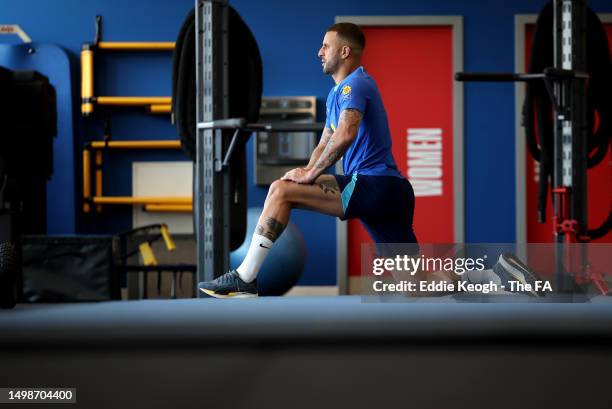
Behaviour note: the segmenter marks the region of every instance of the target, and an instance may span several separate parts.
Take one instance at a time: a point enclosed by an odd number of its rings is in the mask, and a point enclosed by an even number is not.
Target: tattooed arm
[[[310,160],[306,168],[310,169],[315,165],[320,156],[324,150],[332,135],[333,131],[329,128],[324,128],[320,141],[316,148],[312,152]]]
[[[295,169],[284,175],[281,179],[293,181],[297,183],[311,184],[329,167],[339,160],[354,140],[357,134],[362,118],[362,113],[355,109],[344,109],[340,116],[338,126],[334,132],[330,136],[323,150],[314,163],[313,167],[301,168]]]
[[[356,136],[362,119],[362,113],[355,109],[346,109],[341,112],[337,129],[332,135],[324,150],[314,166],[315,179],[327,168],[337,162],[352,143]]]
[[[304,174],[314,166],[322,153],[323,152],[333,133],[331,129],[326,127],[324,129],[319,143],[312,153],[308,164],[304,167],[293,169],[287,172],[280,180],[288,180],[297,181],[293,178],[298,174]]]

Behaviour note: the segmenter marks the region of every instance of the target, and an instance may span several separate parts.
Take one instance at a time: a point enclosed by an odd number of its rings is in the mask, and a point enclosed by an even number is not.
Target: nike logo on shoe
[[[259,246],[266,249],[270,249],[270,247],[265,246],[261,243],[259,243]]]

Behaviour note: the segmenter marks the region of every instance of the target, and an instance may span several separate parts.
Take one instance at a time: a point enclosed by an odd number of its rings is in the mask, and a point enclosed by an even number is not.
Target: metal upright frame
[[[570,249],[564,247],[576,242],[578,236],[587,236],[587,153],[586,84],[584,80],[558,82],[554,84],[555,110],[553,187],[553,221],[556,242],[557,282],[562,291],[569,290],[573,284],[567,270],[571,268],[569,256]],[[586,72],[586,0],[554,0],[554,56],[555,68],[577,72]]]
[[[197,251],[198,281],[206,281],[214,279],[215,275],[227,271],[229,267],[229,195],[229,173],[221,168],[220,160],[223,146],[223,133],[228,130],[202,127],[204,123],[228,117],[228,71],[227,67],[228,21],[228,0],[196,0],[196,99],[197,121],[195,189],[195,212]]]
[[[583,273],[578,267],[587,260],[586,247],[581,245],[579,257],[570,244],[581,241],[587,234],[587,155],[586,82],[586,4],[586,0],[554,0],[554,67],[546,68],[542,74],[457,73],[456,79],[460,81],[544,81],[552,102],[555,117],[554,138],[554,163],[552,187],[553,197],[553,221],[556,246],[556,277],[558,292],[572,291],[574,278],[580,281]],[[587,277],[594,280],[604,294],[608,289],[595,277]]]
[[[230,236],[230,225],[231,221],[230,202],[232,196],[230,190],[230,174],[228,170],[231,157],[240,144],[244,144],[252,132],[319,132],[323,130],[323,123],[295,124],[277,124],[247,123],[246,118],[229,118],[228,24],[229,6],[227,0],[196,0],[196,109],[197,113],[194,212],[197,248],[197,281],[209,281],[229,270]]]

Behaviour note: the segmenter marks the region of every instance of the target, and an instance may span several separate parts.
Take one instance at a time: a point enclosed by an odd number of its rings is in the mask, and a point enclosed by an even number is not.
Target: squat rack
[[[555,240],[556,280],[559,292],[568,292],[573,288],[574,282],[582,279],[581,274],[573,277],[571,273],[583,273],[575,268],[582,266],[587,259],[586,247],[581,245],[577,256],[571,244],[588,241],[587,216],[587,112],[586,82],[588,78],[586,63],[586,14],[587,6],[585,0],[554,0],[554,28],[553,32],[554,54],[554,67],[546,68],[543,73],[533,74],[499,73],[456,73],[455,77],[456,81],[486,81],[505,82],[528,81],[543,81],[552,103],[554,114],[554,155],[552,179],[554,240]],[[601,292],[605,294],[609,291],[600,275],[589,271],[588,279],[592,280]]]
[[[321,132],[324,125],[320,123],[304,124],[265,124],[261,123],[249,124],[245,118],[228,118],[229,85],[228,56],[228,0],[195,0],[196,31],[196,152],[194,186],[194,215],[197,249],[197,271],[198,281],[209,281],[229,270],[230,236],[230,206],[232,198],[230,175],[228,169],[230,159],[239,146],[247,143],[250,134],[245,138],[240,136],[243,131],[256,132],[260,131],[277,132]]]

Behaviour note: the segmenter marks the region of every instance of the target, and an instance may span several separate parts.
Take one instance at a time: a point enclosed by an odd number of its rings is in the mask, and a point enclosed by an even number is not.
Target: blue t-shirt
[[[359,67],[333,88],[329,93],[326,104],[327,117],[325,126],[335,131],[342,111],[346,109],[355,109],[361,112],[363,116],[356,138],[344,154],[343,159],[343,171],[345,175],[359,174],[377,176],[393,176],[402,177],[397,167],[391,151],[391,138],[385,109],[377,86],[374,80],[364,71],[363,67]]]

